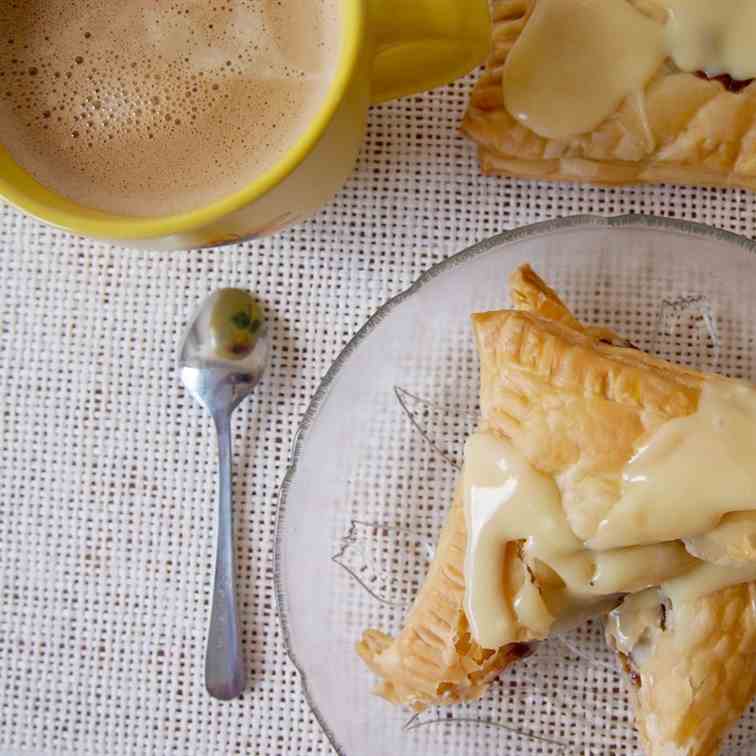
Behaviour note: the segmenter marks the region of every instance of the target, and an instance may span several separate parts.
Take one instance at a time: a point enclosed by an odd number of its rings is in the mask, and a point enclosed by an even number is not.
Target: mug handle
[[[488,0],[369,0],[369,31],[374,46],[371,102],[375,104],[391,99],[420,92],[446,84],[467,74],[485,59],[491,45],[491,22]]]

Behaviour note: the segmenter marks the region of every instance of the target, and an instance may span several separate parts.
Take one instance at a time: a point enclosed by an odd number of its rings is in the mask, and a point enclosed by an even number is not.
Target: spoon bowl
[[[259,308],[249,293],[241,289],[223,288],[212,293],[198,307],[180,345],[178,362],[182,381],[191,395],[211,413],[218,411],[232,411],[256,386],[266,369],[270,348],[270,339]]]

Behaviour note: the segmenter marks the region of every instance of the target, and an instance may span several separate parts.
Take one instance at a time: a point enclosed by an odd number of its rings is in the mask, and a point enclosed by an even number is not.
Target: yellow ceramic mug
[[[115,241],[125,246],[170,249],[215,245],[272,233],[309,216],[327,201],[345,181],[353,167],[362,137],[369,104],[429,89],[461,77],[483,60],[490,42],[489,0],[341,0],[342,43],[336,76],[319,112],[307,130],[276,165],[238,192],[195,211],[163,217],[145,218],[118,216],[82,207],[42,186],[16,164],[0,145],[0,196],[22,210],[50,224],[78,234]]]

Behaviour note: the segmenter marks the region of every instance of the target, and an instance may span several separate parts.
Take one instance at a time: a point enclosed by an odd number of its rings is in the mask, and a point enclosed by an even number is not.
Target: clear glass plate
[[[325,377],[302,423],[281,495],[276,553],[276,587],[285,640],[312,709],[338,753],[353,756],[484,756],[488,754],[640,754],[628,701],[613,655],[606,650],[599,621],[539,645],[537,653],[507,670],[480,701],[412,714],[370,694],[374,680],[353,649],[363,630],[372,626],[395,634],[424,576],[449,505],[463,440],[475,423],[479,370],[468,318],[472,312],[507,306],[507,274],[526,260],[557,289],[584,322],[609,325],[641,347],[688,364],[744,378],[756,377],[756,245],[743,238],[702,226],[668,220],[631,216],[613,219],[573,218],[527,227],[485,241],[433,267],[412,288],[387,303],[352,340]],[[739,722],[722,753],[743,756],[756,752],[756,714],[753,708]]]

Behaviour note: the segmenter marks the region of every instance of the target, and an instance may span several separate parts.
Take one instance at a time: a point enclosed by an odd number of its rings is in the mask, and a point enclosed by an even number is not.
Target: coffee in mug
[[[10,0],[5,1],[0,16],[0,140],[15,161],[45,185],[83,206],[121,215],[158,216],[195,210],[242,188],[279,161],[308,126],[328,93],[339,54],[339,0]]]

